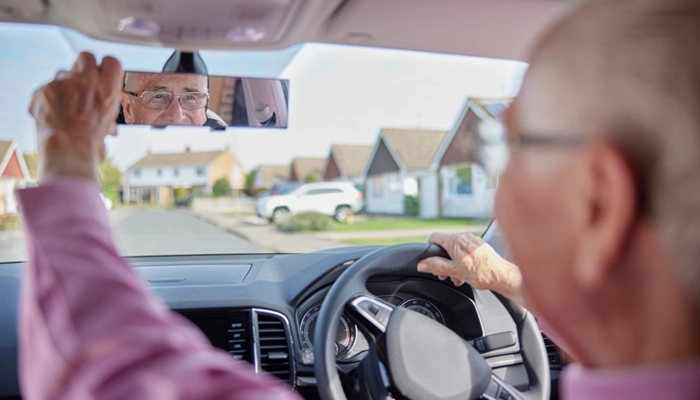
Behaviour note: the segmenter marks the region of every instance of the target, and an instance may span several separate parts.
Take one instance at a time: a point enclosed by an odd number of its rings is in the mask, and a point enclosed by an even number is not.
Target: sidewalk
[[[274,253],[302,253],[347,246],[340,243],[299,233],[287,233],[279,231],[276,226],[267,224],[266,225],[256,224],[254,220],[250,218],[244,217],[243,218],[208,212],[192,212],[192,215],[223,230],[241,237],[256,245],[265,248]]]
[[[241,237],[272,252],[283,253],[293,253],[308,252],[332,248],[347,246],[343,241],[357,239],[383,239],[427,237],[434,232],[441,232],[455,234],[471,233],[480,236],[486,229],[488,225],[478,225],[458,227],[407,229],[398,229],[363,231],[303,233],[287,233],[279,231],[276,226],[251,216],[231,216],[209,212],[192,212],[193,215],[223,230]]]
[[[340,241],[358,239],[381,239],[426,237],[435,232],[440,232],[454,234],[462,234],[469,233],[479,236],[487,229],[487,225],[472,225],[474,226],[433,228],[390,230],[357,231],[341,232],[321,232],[310,234],[312,236],[317,238],[336,241]]]

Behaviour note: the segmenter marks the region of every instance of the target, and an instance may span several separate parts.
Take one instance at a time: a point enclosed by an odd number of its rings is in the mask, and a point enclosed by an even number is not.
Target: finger
[[[43,95],[43,91],[44,87],[41,87],[34,92],[32,96],[28,111],[35,118],[37,118],[39,103]]]
[[[438,245],[447,251],[450,256],[453,257],[453,254],[449,253],[451,249],[454,248],[454,244],[457,240],[457,236],[455,235],[444,233],[438,232],[434,232],[436,233],[431,234],[429,238],[430,243]]]
[[[124,76],[124,72],[120,62],[115,57],[107,56],[102,59],[101,64],[99,68],[101,81],[105,83],[106,93],[109,96],[115,93],[119,93],[123,85]]]
[[[76,60],[73,65],[72,71],[77,73],[96,69],[96,61],[95,57],[92,53],[86,52],[81,52]]]
[[[438,277],[440,280],[444,280],[448,278],[447,277],[446,275],[438,275]]]
[[[428,242],[435,244],[445,249],[447,249],[451,244],[455,242],[457,236],[447,233],[437,232],[433,232],[428,239]]]
[[[424,272],[431,273],[435,275],[445,275],[450,276],[449,272],[454,271],[454,265],[453,261],[440,257],[431,257],[425,259],[418,263],[418,272]]]
[[[72,76],[71,72],[64,70],[59,70],[55,75],[54,80],[64,80],[68,79]]]
[[[454,280],[453,278],[452,282],[453,280],[453,285],[457,287],[462,286],[465,282],[461,280]]]

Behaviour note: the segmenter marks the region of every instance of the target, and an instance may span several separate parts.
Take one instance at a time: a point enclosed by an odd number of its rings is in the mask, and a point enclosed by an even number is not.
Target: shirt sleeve
[[[247,363],[235,360],[226,352],[213,348],[205,336],[189,321],[173,312],[150,292],[140,278],[119,255],[112,239],[107,215],[96,184],[82,180],[61,180],[35,188],[20,191],[18,195],[26,232],[29,258],[24,269],[19,314],[19,354],[20,384],[25,399],[297,399],[296,395],[271,376],[255,374]]]

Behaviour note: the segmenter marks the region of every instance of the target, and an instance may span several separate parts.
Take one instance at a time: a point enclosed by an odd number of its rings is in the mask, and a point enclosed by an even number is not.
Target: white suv
[[[363,198],[363,193],[356,189],[351,182],[319,182],[305,184],[286,194],[278,195],[272,195],[261,198],[257,201],[256,209],[259,217],[268,219],[272,222],[280,223],[287,219],[290,215],[306,211],[314,211],[332,216],[340,222],[346,222],[349,215],[360,211],[364,205]]]

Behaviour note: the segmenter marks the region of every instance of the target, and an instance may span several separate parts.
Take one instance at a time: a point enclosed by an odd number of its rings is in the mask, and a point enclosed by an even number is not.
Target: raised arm
[[[91,54],[81,53],[71,72],[60,72],[56,79],[35,93],[30,111],[36,117],[41,165],[40,187],[19,192],[19,198],[28,239],[29,259],[25,268],[20,305],[20,380],[23,396],[28,399],[281,399],[297,397],[272,377],[255,375],[249,366],[212,347],[199,330],[188,321],[172,312],[149,292],[136,274],[118,254],[111,236],[106,212],[99,196],[95,168],[104,155],[103,138],[113,131],[122,71],[116,59],[105,58],[99,67]]]

